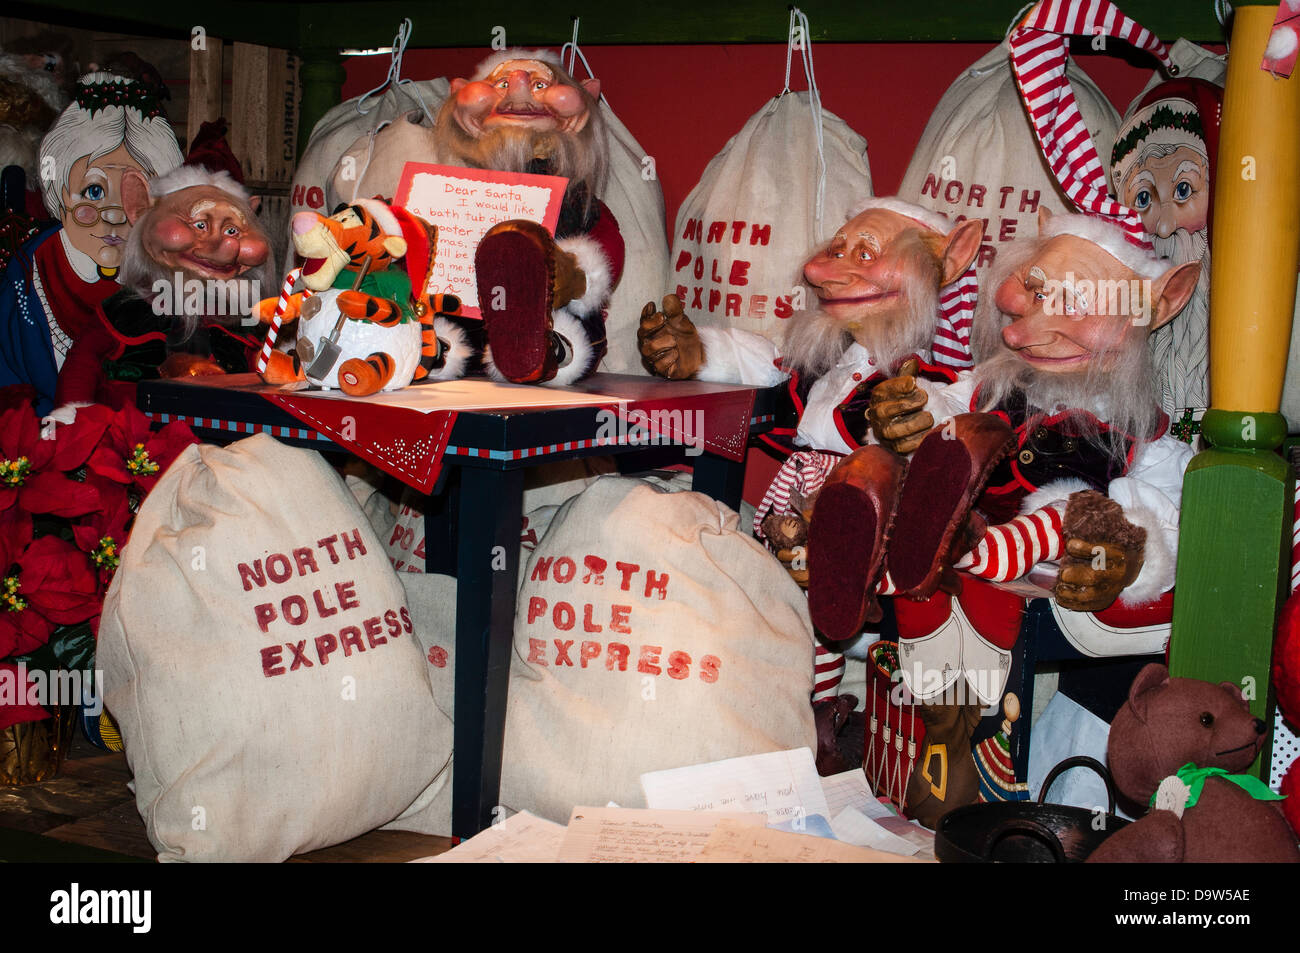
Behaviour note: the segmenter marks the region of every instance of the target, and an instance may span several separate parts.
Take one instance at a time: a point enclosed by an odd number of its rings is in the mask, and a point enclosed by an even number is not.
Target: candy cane
[[[272,316],[264,344],[259,355],[256,367],[258,374],[265,372],[281,326],[283,315],[288,305],[288,301],[294,285],[302,272],[302,268],[294,268],[287,275],[282,286],[277,304]],[[309,289],[305,289],[302,293],[304,300],[314,293]]]

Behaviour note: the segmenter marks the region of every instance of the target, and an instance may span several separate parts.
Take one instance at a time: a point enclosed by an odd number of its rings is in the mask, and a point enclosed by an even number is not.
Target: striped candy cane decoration
[[[1050,505],[1030,514],[1018,516],[1007,523],[989,527],[980,543],[957,563],[956,567],[972,575],[993,581],[1008,581],[1022,577],[1038,562],[1060,559],[1063,553],[1062,521],[1065,509],[1065,502]]]
[[[839,696],[838,690],[843,678],[846,664],[844,655],[829,648],[818,641],[815,643],[814,662],[814,687],[812,699],[814,702]]]
[[[1065,193],[1082,212],[1116,221],[1132,244],[1149,249],[1151,245],[1138,213],[1109,197],[1105,173],[1066,76],[1069,35],[1114,37],[1155,55],[1167,70],[1172,66],[1167,49],[1155,36],[1119,11],[1109,0],[1042,0],[1010,37],[1012,70],[1042,150]]]
[[[955,282],[942,292],[939,304],[939,318],[932,343],[932,352],[935,364],[951,367],[958,370],[971,368],[973,364],[970,340],[971,329],[978,290],[977,272],[973,266]]]
[[[293,291],[293,287],[303,270],[299,267],[291,270],[284,280],[265,340],[257,361],[256,370],[260,374],[265,372],[281,326],[284,312],[287,308],[289,298]],[[311,296],[313,292],[309,289],[304,289],[303,294],[304,299]]]

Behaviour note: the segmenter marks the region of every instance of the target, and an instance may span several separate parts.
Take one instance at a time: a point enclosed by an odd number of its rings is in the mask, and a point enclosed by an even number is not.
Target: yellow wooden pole
[[[1228,412],[1276,412],[1280,405],[1290,337],[1300,246],[1296,238],[1300,215],[1300,73],[1290,79],[1276,78],[1259,67],[1278,6],[1235,6],[1231,52],[1228,61],[1215,187],[1210,333],[1212,407]]]

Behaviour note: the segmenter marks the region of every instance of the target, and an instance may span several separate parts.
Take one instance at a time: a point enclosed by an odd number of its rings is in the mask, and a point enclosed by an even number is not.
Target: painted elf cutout
[[[122,206],[122,179],[129,169],[151,176],[166,174],[182,163],[181,151],[154,95],[124,78],[102,73],[84,75],[71,102],[40,142],[40,179],[45,205],[61,225],[38,234],[17,252],[0,284],[0,325],[14,330],[0,342],[0,385],[30,383],[39,393],[38,413],[53,407],[58,374],[74,341],[87,329],[98,325],[97,305],[119,290],[117,279],[132,226]]]
[[[102,303],[97,312],[98,322],[74,342],[58,378],[58,403],[115,402],[130,397],[108,382],[247,372],[249,354],[258,344],[242,327],[268,279],[270,242],[256,216],[257,201],[227,175],[184,165],[159,179],[148,180],[134,169],[122,175],[122,209],[132,229],[121,267],[121,288]]]
[[[1110,159],[1110,174],[1115,197],[1140,215],[1156,253],[1176,264],[1199,260],[1202,266],[1196,291],[1178,321],[1156,330],[1151,337],[1154,364],[1159,375],[1161,405],[1174,421],[1182,439],[1192,439],[1195,423],[1209,405],[1209,319],[1211,194],[1217,147],[1222,89],[1201,79],[1176,79],[1156,86],[1137,102],[1118,132]]]
[[[300,278],[308,291],[287,296],[280,318],[286,323],[299,322],[297,341],[292,352],[272,351],[263,376],[272,383],[306,381],[327,389],[337,388],[352,396],[363,396],[428,379],[434,371],[462,372],[471,352],[462,331],[438,313],[449,304],[422,292],[434,260],[438,230],[406,210],[374,199],[360,199],[327,218],[308,211],[295,214],[292,224],[295,251],[305,259]],[[268,322],[276,315],[279,299],[267,298],[258,305],[258,317]]]

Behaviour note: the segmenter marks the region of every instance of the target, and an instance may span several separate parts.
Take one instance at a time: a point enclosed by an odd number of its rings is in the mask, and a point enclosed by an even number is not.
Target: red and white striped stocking
[[[1038,562],[1056,560],[1062,556],[1064,547],[1062,523],[1066,505],[1063,500],[1029,514],[1016,517],[1010,522],[989,527],[983,539],[972,551],[956,563],[956,567],[971,575],[992,581],[1008,581],[1022,577]]]

